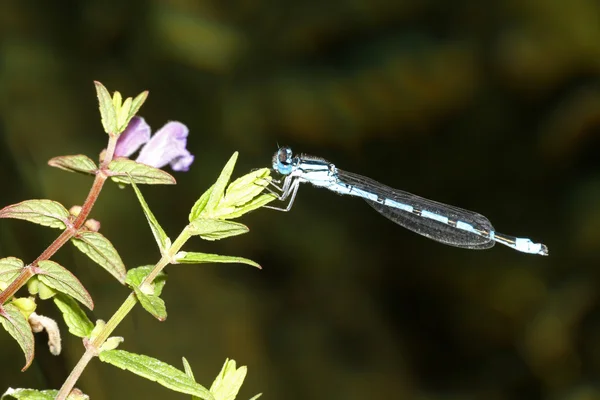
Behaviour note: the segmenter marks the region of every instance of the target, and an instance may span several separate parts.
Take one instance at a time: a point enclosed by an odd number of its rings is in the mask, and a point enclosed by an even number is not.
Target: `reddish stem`
[[[73,226],[68,228],[57,237],[31,265],[37,265],[39,261],[50,259],[61,247],[77,234],[78,231],[85,222],[91,211],[95,202],[97,199],[105,181],[106,181],[106,175],[101,172],[99,172],[96,177],[88,195],[78,215],[73,223]]]
[[[25,267],[21,272],[18,277],[9,284],[4,291],[0,292],[0,309],[9,297],[10,298],[35,274],[29,267]]]

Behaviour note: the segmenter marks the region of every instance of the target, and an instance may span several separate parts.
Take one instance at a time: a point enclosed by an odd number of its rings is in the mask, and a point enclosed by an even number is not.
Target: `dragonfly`
[[[531,239],[511,236],[496,232],[490,221],[481,214],[421,197],[404,191],[392,188],[366,177],[339,169],[332,163],[322,158],[304,154],[294,155],[290,147],[280,147],[274,155],[272,161],[273,170],[282,176],[282,180],[271,180],[270,187],[280,201],[288,201],[287,206],[283,207],[265,206],[273,209],[290,211],[301,183],[309,183],[316,187],[326,188],[338,194],[354,196],[361,198],[382,215],[401,226],[426,237],[444,244],[469,249],[487,249],[499,243],[521,252],[545,256],[549,254],[547,246],[541,243],[535,243]]]

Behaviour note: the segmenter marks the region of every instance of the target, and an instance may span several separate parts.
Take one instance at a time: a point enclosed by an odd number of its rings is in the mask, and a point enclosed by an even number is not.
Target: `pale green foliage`
[[[60,156],[52,158],[48,161],[48,165],[72,172],[78,172],[88,174],[94,174],[98,169],[95,163],[88,157],[84,155],[68,155],[66,156]]]
[[[108,239],[98,232],[82,232],[72,239],[73,244],[80,250],[101,266],[115,277],[121,282],[123,282],[126,274],[126,270],[122,260],[113,245]]]
[[[62,313],[63,318],[69,329],[69,332],[78,337],[86,337],[90,335],[94,326],[85,313],[80,307],[78,303],[68,296],[59,294],[52,299]]]
[[[216,378],[211,386],[210,390],[216,400],[234,400],[245,378],[247,371],[247,367],[243,366],[237,369],[235,360],[231,360],[227,359],[224,364],[221,371]]]
[[[3,307],[4,313],[0,315],[0,322],[4,328],[18,343],[22,349],[26,359],[26,363],[22,370],[24,370],[28,368],[33,360],[34,350],[34,339],[33,334],[26,318],[16,306],[11,304],[5,304]]]
[[[124,338],[115,336],[116,337],[111,337],[106,340],[101,346],[99,350],[100,352],[114,350],[124,341]]]
[[[112,180],[118,183],[124,184],[128,184],[132,181],[139,184],[174,184],[176,183],[175,179],[168,173],[160,169],[131,160],[123,158],[113,160],[108,166],[108,172]]]
[[[263,206],[277,198],[272,194],[261,194],[265,187],[270,181],[270,171],[266,168],[261,169],[254,171],[239,178],[227,186],[237,159],[238,153],[236,152],[232,156],[222,171],[216,183],[204,193],[194,205],[189,215],[190,223],[200,218],[205,219],[233,219]]]
[[[46,390],[40,391],[33,389],[16,389],[8,388],[8,390],[4,393],[0,399],[5,399],[9,397],[19,400],[54,400],[59,391],[55,390]],[[71,400],[71,397],[68,398]]]
[[[39,266],[40,272],[38,277],[41,282],[57,291],[64,293],[76,299],[86,306],[90,309],[93,309],[93,302],[90,295],[80,282],[70,271],[53,261],[47,260],[39,261]]]
[[[127,98],[123,103],[122,96],[118,91],[111,97],[107,89],[99,82],[95,82],[96,89],[101,117],[101,121],[105,132],[111,135],[119,134],[124,131],[131,119],[138,111],[145,101],[148,95],[147,91],[140,93],[135,99]]]
[[[195,396],[201,399],[208,400],[216,400],[214,396],[205,388],[196,382],[182,371],[172,366],[154,358],[148,356],[136,354],[121,350],[111,350],[102,352],[99,356],[100,360],[131,372],[150,380],[154,381],[172,390],[182,393]]]
[[[163,300],[159,297],[166,282],[166,275],[162,272],[156,277],[152,283],[147,286],[141,286],[146,277],[152,270],[154,266],[143,266],[128,271],[127,275],[126,282],[135,292],[138,299],[143,308],[160,321],[164,321],[167,317],[166,306]]]
[[[171,244],[170,240],[158,222],[145,200],[142,194],[133,180],[132,178],[130,182],[142,207],[145,216],[149,224],[154,237],[159,247],[161,255],[167,251]]]
[[[175,258],[178,263],[187,264],[214,263],[242,263],[254,266],[260,269],[260,265],[253,261],[242,257],[229,256],[214,254],[194,252],[189,252],[181,251],[176,254]]]
[[[12,298],[11,304],[15,305],[23,315],[27,318],[36,310],[37,306],[34,297],[21,297],[19,298]]]
[[[68,210],[58,202],[45,199],[37,199],[33,200],[28,200],[12,205],[3,208],[0,212],[0,218],[11,218],[24,220],[45,226],[61,229],[65,229],[67,223],[70,215]]]
[[[240,223],[218,219],[206,218],[197,218],[190,223],[190,228],[189,230],[191,234],[200,236],[203,240],[217,240],[221,239],[246,233],[249,231],[248,227]]]
[[[115,134],[117,130],[117,116],[115,108],[110,94],[106,88],[99,82],[95,82],[96,90],[99,103],[99,107],[101,118],[101,122],[103,126],[104,130],[107,134]]]
[[[8,257],[0,259],[0,289],[4,290],[8,284],[14,280],[19,274],[24,267],[23,261],[15,257]]]
[[[38,295],[39,298],[43,300],[49,299],[55,296],[57,292],[52,288],[44,283],[40,281],[38,276],[35,276],[29,280],[27,284],[30,295]]]
[[[165,171],[124,158],[110,159],[111,152],[107,150],[101,157],[100,167],[86,155],[71,155],[55,157],[48,162],[50,166],[73,172],[95,175],[94,187],[84,205],[72,209],[72,214],[59,202],[43,199],[29,200],[0,209],[0,218],[15,218],[63,230],[54,249],[51,245],[31,266],[14,257],[0,258],[0,291],[9,287],[13,296],[18,288],[26,284],[30,294],[42,300],[51,298],[59,309],[70,333],[84,339],[87,354],[81,367],[77,366],[61,391],[41,391],[29,389],[8,389],[1,398],[45,400],[60,395],[64,398],[89,361],[96,355],[100,360],[156,382],[172,390],[206,400],[234,400],[248,371],[245,366],[237,368],[234,360],[227,360],[209,390],[196,382],[189,364],[184,358],[185,372],[154,358],[115,349],[125,340],[116,336],[110,336],[115,328],[137,303],[159,320],[165,320],[167,315],[165,302],[160,297],[166,282],[166,274],[161,270],[170,264],[241,263],[260,268],[259,264],[247,258],[206,253],[179,251],[191,236],[198,236],[203,240],[214,241],[246,233],[249,227],[231,220],[260,207],[275,199],[273,194],[263,194],[264,187],[270,182],[270,171],[265,168],[253,171],[229,183],[238,157],[236,151],[224,167],[215,183],[196,201],[189,214],[189,223],[172,243],[151,210],[136,184],[175,184],[175,179]],[[122,185],[131,184],[158,246],[161,257],[154,265],[147,265],[127,270],[120,256],[110,240],[98,232],[100,225],[98,221],[86,219],[107,177]],[[108,322],[98,319],[94,325],[78,302],[91,309],[94,305],[90,295],[80,282],[68,269],[49,259],[69,239],[80,250],[112,275],[122,284],[129,286],[135,295],[130,295]],[[118,91],[111,95],[101,83],[95,82],[103,129],[110,137],[108,148],[113,149],[118,137],[147,98],[148,92],[143,92],[136,97],[124,99]],[[35,297],[12,298],[8,295],[4,304],[0,304],[0,323],[22,348],[26,359],[25,369],[32,363],[34,352],[34,337],[27,318],[32,315],[37,306]],[[67,397],[72,400],[87,399],[86,395],[75,389]]]

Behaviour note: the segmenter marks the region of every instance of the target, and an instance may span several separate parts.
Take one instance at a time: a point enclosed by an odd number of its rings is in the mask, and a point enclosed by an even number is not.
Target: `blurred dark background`
[[[536,399],[577,400],[600,399],[600,303],[597,295],[600,273],[600,5],[597,0],[455,1],[397,0],[265,1],[259,0],[7,1],[0,3],[0,204],[6,205],[30,198],[51,198],[69,206],[83,202],[92,179],[47,167],[52,156],[83,153],[95,159],[106,143],[97,108],[93,79],[130,97],[147,88],[151,95],[140,112],[155,130],[171,119],[184,122],[190,129],[189,148],[197,157],[189,173],[176,173],[178,186],[141,187],[147,200],[172,239],[183,228],[191,205],[214,180],[234,150],[241,151],[235,176],[269,164],[278,144],[332,160],[340,168],[363,174],[394,187],[485,214],[500,232],[531,238],[549,245],[550,258],[523,254],[499,245],[487,251],[471,251],[440,245],[394,225],[358,199],[341,197],[326,191],[303,186],[290,213],[260,210],[243,217],[251,233],[220,242],[190,241],[185,249],[249,257],[264,266],[262,271],[239,265],[172,266],[164,293],[170,318],[161,324],[138,307],[115,333],[126,337],[121,349],[147,354],[178,366],[186,355],[199,382],[209,386],[227,356],[250,368],[239,399],[264,391],[264,399],[363,399],[472,400]],[[158,261],[159,255],[133,191],[107,184],[91,216],[102,222],[102,233],[111,239],[129,268]],[[58,388],[82,353],[82,344],[65,331],[64,351],[58,358],[48,354],[45,335],[37,335],[36,361],[26,373],[19,372],[25,361],[15,341],[1,333],[0,392],[11,387]],[[95,361],[77,385],[95,399],[184,398],[150,382]],[[54,258],[75,272],[96,300],[92,319],[108,319],[129,292],[71,246],[65,246]],[[31,263],[59,232],[20,221],[0,222],[0,257],[17,256]],[[41,302],[37,312],[58,317],[52,302]]]

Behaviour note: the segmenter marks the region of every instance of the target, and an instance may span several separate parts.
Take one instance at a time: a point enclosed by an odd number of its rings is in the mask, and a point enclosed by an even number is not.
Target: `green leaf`
[[[239,217],[249,212],[264,206],[265,205],[274,200],[277,199],[277,196],[271,193],[267,193],[269,194],[264,194],[254,198],[254,199],[247,203],[243,206],[235,208],[234,210],[228,213],[219,216],[219,218],[226,219],[234,219]]]
[[[7,206],[0,210],[0,218],[12,218],[19,219],[54,228],[65,229],[70,215],[68,210],[58,202],[45,199],[35,199],[23,201],[19,203]]]
[[[118,132],[120,133],[124,131],[129,123],[129,119],[130,111],[132,104],[132,98],[128,97],[123,103],[117,112],[117,116]]]
[[[184,370],[187,376],[193,379],[195,379],[193,373],[193,372],[189,363],[185,357],[182,357],[182,362],[184,366]]]
[[[77,234],[72,240],[75,246],[81,251],[101,266],[115,277],[122,283],[124,282],[126,271],[125,267],[118,253],[112,244],[108,239],[98,232],[82,232]]]
[[[0,322],[8,333],[18,342],[24,353],[26,359],[26,363],[22,370],[24,371],[32,364],[34,353],[34,338],[29,324],[27,320],[17,307],[11,304],[5,304],[0,310]]]
[[[242,224],[236,222],[214,219],[197,218],[188,225],[190,228],[190,233],[193,235],[199,235],[202,239],[209,240],[217,240],[246,233],[249,231],[248,227]]]
[[[137,197],[142,207],[144,213],[149,224],[155,239],[160,249],[161,254],[163,254],[167,251],[171,244],[170,240],[158,222],[148,206],[142,194],[132,179],[131,183]]]
[[[137,113],[146,100],[148,96],[149,91],[143,91],[137,96],[133,99],[131,107],[129,111],[129,119],[126,124],[128,124],[132,117],[134,117]]]
[[[93,301],[90,295],[78,279],[69,271],[56,262],[48,260],[43,260],[38,262],[38,279],[48,286],[58,291],[66,294],[74,298],[79,301],[90,309],[94,307]]]
[[[241,263],[250,265],[261,269],[260,265],[253,261],[242,257],[229,256],[214,254],[194,252],[190,252],[180,251],[175,255],[175,259],[178,263],[185,264],[215,263]]]
[[[64,320],[69,329],[69,332],[74,335],[80,337],[88,337],[91,333],[94,325],[87,316],[76,301],[72,298],[63,294],[59,294],[52,299],[61,312]]]
[[[136,115],[142,105],[145,101],[148,95],[148,91],[144,91],[138,95],[134,100],[130,96],[123,101],[120,92],[115,92],[113,99],[113,104],[115,109],[117,122],[117,129],[116,133],[122,133],[127,127],[132,117]]]
[[[210,196],[215,185],[212,185],[208,190],[204,192],[200,198],[198,199],[192,208],[189,215],[189,220],[190,222],[199,217],[202,212],[205,208],[208,202]]]
[[[12,257],[9,257],[0,259],[0,282],[4,282],[9,285],[20,273],[24,266],[24,262],[18,258]]]
[[[143,266],[130,270],[127,274],[126,283],[132,287],[142,307],[160,321],[164,321],[167,317],[166,307],[164,301],[159,297],[166,282],[166,275],[162,271],[148,287],[144,286],[141,286],[142,282],[154,267],[155,266]]]
[[[100,353],[99,357],[101,361],[131,372],[137,375],[158,383],[165,387],[178,392],[199,397],[206,400],[216,400],[210,392],[205,388],[197,383],[183,372],[176,368],[159,360],[148,356],[135,354],[121,350],[111,350]]]
[[[263,206],[277,198],[274,194],[270,193],[259,196],[260,193],[265,189],[266,185],[270,180],[269,169],[262,169],[250,173],[238,179],[230,184],[227,189],[225,196],[214,211],[210,213],[210,217],[222,219],[233,219]]]
[[[39,285],[40,283],[36,276],[34,276],[26,282],[27,286],[27,287],[30,294],[34,295],[38,293],[39,291]]]
[[[104,330],[106,326],[106,322],[100,319],[98,319],[89,336],[90,341],[91,340],[96,340],[96,339],[100,333]]]
[[[256,395],[251,398],[250,400],[256,400],[262,396],[262,393],[260,393]]]
[[[54,400],[58,394],[58,390],[43,390],[41,391],[33,389],[24,389],[20,388],[16,389],[8,388],[6,392],[2,396],[0,399],[4,399],[9,396],[15,399],[20,400]]]
[[[237,159],[237,151],[228,162],[222,171],[216,183],[203,194],[196,202],[190,212],[189,217],[190,223],[201,217],[207,219],[233,219],[253,210],[263,206],[269,202],[274,200],[277,196],[270,194],[257,197],[264,189],[270,180],[270,173],[269,169],[265,168],[254,171],[239,178],[227,186]]]
[[[113,350],[117,348],[123,341],[124,343],[124,338],[122,337],[118,337],[114,336],[116,337],[110,337],[101,345],[99,350],[100,352]]]
[[[108,166],[110,178],[117,183],[128,184],[133,180],[136,184],[176,184],[175,178],[168,173],[162,170],[124,158],[119,158],[112,161]]]
[[[166,320],[167,316],[166,306],[164,302],[160,297],[152,295],[148,295],[144,293],[137,287],[132,287],[142,307],[157,319],[160,321]]]
[[[224,199],[218,206],[232,206],[237,207],[242,206],[253,199],[261,193],[270,181],[270,170],[266,168],[262,168],[245,175],[232,182],[227,188]]]
[[[76,172],[90,174],[94,174],[99,169],[96,165],[89,157],[79,154],[81,155],[71,155],[54,157],[48,161],[48,165],[72,172]]]
[[[27,286],[28,290],[31,295],[38,295],[39,299],[45,300],[54,297],[57,293],[55,290],[44,283],[40,281],[38,276],[34,276],[27,281]]]
[[[230,178],[236,163],[238,156],[238,152],[234,152],[234,153],[229,160],[223,169],[220,175],[215,183],[211,192],[207,203],[205,207],[205,211],[210,212],[214,211],[217,206],[223,197],[225,190]]]
[[[38,281],[37,287],[38,291],[38,295],[40,299],[45,300],[49,299],[53,297],[57,294],[57,291],[43,282],[39,280],[39,277],[35,276],[37,277],[33,278]],[[29,279],[31,281],[34,279]]]
[[[195,381],[194,375],[190,365],[186,358],[184,357],[182,357],[182,361],[184,366],[184,370],[187,376],[191,378],[191,379]],[[195,396],[192,396],[192,400],[200,400],[200,398]]]
[[[14,298],[11,300],[11,304],[15,305],[24,316],[27,320],[30,315],[34,312],[37,307],[34,297],[22,297],[20,298]]]
[[[221,371],[211,386],[210,391],[214,396],[216,400],[233,400],[235,399],[247,373],[247,367],[243,366],[237,369],[235,360],[231,360],[227,359],[224,364]]]
[[[126,283],[133,287],[139,287],[144,280],[155,267],[154,265],[146,265],[131,269],[127,272]],[[165,285],[167,276],[162,270],[155,278],[151,284],[151,293],[156,296],[160,296]]]
[[[121,109],[122,103],[122,96],[120,92],[118,91],[113,92],[112,101],[116,114],[118,114],[119,110]],[[118,116],[117,115],[117,120],[118,120]]]
[[[106,133],[111,134],[117,134],[117,117],[116,112],[113,101],[107,89],[99,82],[95,81],[94,83],[95,85],[98,99],[102,125]]]

